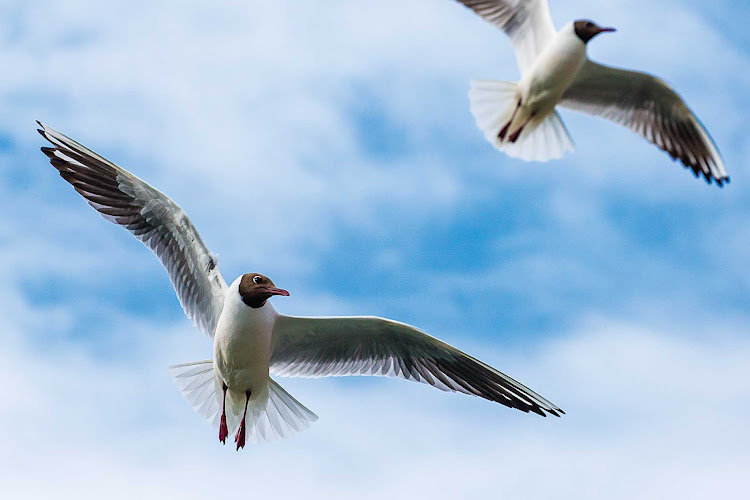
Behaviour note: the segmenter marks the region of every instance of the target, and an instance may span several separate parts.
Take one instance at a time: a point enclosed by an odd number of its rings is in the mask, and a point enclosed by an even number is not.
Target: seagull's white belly
[[[275,310],[268,303],[263,307],[256,309],[249,308],[238,299],[238,303],[226,304],[217,326],[214,345],[214,357],[217,374],[230,390],[243,393],[248,391],[257,392],[265,387],[268,382],[272,332],[276,314]]]
[[[524,107],[532,108],[535,112],[544,113],[553,109],[570,86],[587,59],[585,45],[580,39],[562,30],[542,52],[529,70],[520,82],[521,95]]]

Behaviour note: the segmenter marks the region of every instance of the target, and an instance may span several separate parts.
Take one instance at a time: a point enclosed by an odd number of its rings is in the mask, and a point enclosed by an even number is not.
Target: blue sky
[[[591,42],[591,58],[658,74],[679,90],[709,129],[721,149],[733,182],[725,189],[708,186],[652,146],[615,125],[563,111],[578,151],[560,161],[543,164],[517,162],[492,150],[472,123],[466,95],[470,78],[517,79],[514,55],[504,35],[452,1],[409,0],[303,2],[298,0],[193,2],[159,1],[134,9],[130,1],[0,1],[0,181],[0,257],[7,263],[0,277],[0,375],[8,382],[0,410],[0,481],[5,489],[31,497],[90,498],[195,497],[235,492],[238,479],[256,494],[303,494],[309,498],[378,498],[410,494],[440,498],[500,495],[515,498],[642,498],[732,496],[748,488],[749,325],[750,170],[746,163],[750,76],[750,42],[744,26],[750,7],[740,1],[552,0],[555,23],[585,16],[620,30]],[[395,380],[282,380],[283,385],[322,419],[295,439],[237,452],[217,445],[215,432],[189,409],[170,380],[166,365],[210,357],[211,343],[186,321],[159,261],[130,235],[100,218],[59,178],[41,153],[36,118],[66,133],[166,192],[188,212],[230,281],[243,272],[262,271],[293,294],[273,304],[286,314],[374,314],[409,322],[481,358],[534,388],[569,412],[563,419],[541,419],[477,400]]]

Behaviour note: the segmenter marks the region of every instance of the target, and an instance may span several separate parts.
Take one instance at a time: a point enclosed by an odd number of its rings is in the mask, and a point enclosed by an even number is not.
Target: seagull
[[[218,428],[221,444],[233,432],[237,451],[248,441],[255,443],[288,437],[309,427],[318,417],[281,387],[271,376],[316,377],[362,375],[397,377],[430,385],[441,390],[477,396],[527,413],[560,416],[563,411],[530,389],[488,365],[410,325],[377,317],[296,317],[279,314],[269,301],[272,297],[289,296],[289,292],[276,286],[271,279],[261,273],[245,273],[227,286],[217,264],[217,257],[210,252],[185,212],[170,198],[137,177],[55,130],[39,122],[39,133],[54,146],[41,148],[63,178],[95,209],[106,219],[125,228],[154,252],[166,269],[184,311],[196,326],[213,339],[213,359],[169,367],[177,386],[196,412]]]
[[[652,75],[605,66],[589,60],[586,53],[587,44],[599,34],[616,31],[584,19],[568,23],[558,32],[552,22],[547,0],[458,0],[464,5],[506,33],[513,43],[522,78],[518,83],[487,80],[472,80],[469,94],[471,110],[478,126],[490,143],[510,156],[528,161],[546,161],[559,158],[575,148],[568,132],[556,110],[559,106],[610,120],[628,128],[668,153],[674,160],[678,159],[698,177],[701,173],[708,184],[715,181],[719,188],[730,181],[717,147],[709,133],[679,95],[664,81]]]

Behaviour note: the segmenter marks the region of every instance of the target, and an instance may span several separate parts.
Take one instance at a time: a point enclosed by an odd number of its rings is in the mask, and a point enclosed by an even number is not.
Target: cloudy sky
[[[750,362],[750,225],[749,139],[750,38],[745,27],[750,5],[740,0],[551,0],[555,23],[585,16],[620,29],[591,43],[590,57],[659,74],[682,93],[718,142],[733,181],[725,190],[707,185],[647,143],[612,124],[563,111],[578,151],[554,163],[528,164],[502,156],[486,144],[469,114],[466,94],[470,78],[517,79],[514,55],[504,35],[450,0],[245,0],[144,2],[77,0],[0,0],[0,259],[0,375],[6,384],[0,402],[0,489],[15,498],[205,498],[210,495],[298,495],[307,498],[468,498],[685,498],[734,497],[750,488]],[[185,319],[164,271],[152,254],[130,235],[99,217],[62,181],[41,153],[36,118],[68,134],[166,192],[188,212],[230,281],[243,272],[262,271],[293,294],[273,302],[282,314],[379,314],[416,325],[514,376],[566,410],[566,417],[541,419],[480,400],[394,379],[280,380],[286,388],[321,417],[318,423],[293,439],[236,452],[217,443],[216,431],[194,414],[173,385],[165,366],[210,357],[211,343]]]

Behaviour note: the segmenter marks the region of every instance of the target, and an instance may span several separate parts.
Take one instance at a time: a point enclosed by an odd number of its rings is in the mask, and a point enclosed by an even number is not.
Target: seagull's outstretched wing
[[[372,317],[307,318],[279,316],[274,327],[271,360],[271,373],[279,376],[302,377],[317,377],[359,375],[398,377],[428,384],[445,391],[460,392],[481,397],[526,412],[530,411],[546,417],[545,412],[557,416],[563,411],[536,393],[509,377],[459,350],[408,325],[385,319]]]
[[[522,73],[528,69],[539,54],[556,33],[551,17],[547,0],[458,0],[462,4],[471,9],[488,21],[504,31],[510,38],[514,46],[519,66]]]
[[[642,136],[693,170],[696,177],[701,173],[709,184],[713,178],[720,187],[729,180],[723,161],[713,140],[705,128],[679,95],[665,81],[648,74],[608,67],[588,60],[559,104],[564,107],[607,119],[625,126]]]
[[[216,257],[207,249],[193,225],[183,210],[165,195],[128,172],[60,133],[40,123],[40,134],[55,146],[41,148],[63,178],[99,212],[108,220],[126,228],[138,239],[153,250],[167,271],[184,311],[194,324],[212,337],[224,302],[224,296],[227,286],[217,266]]]

